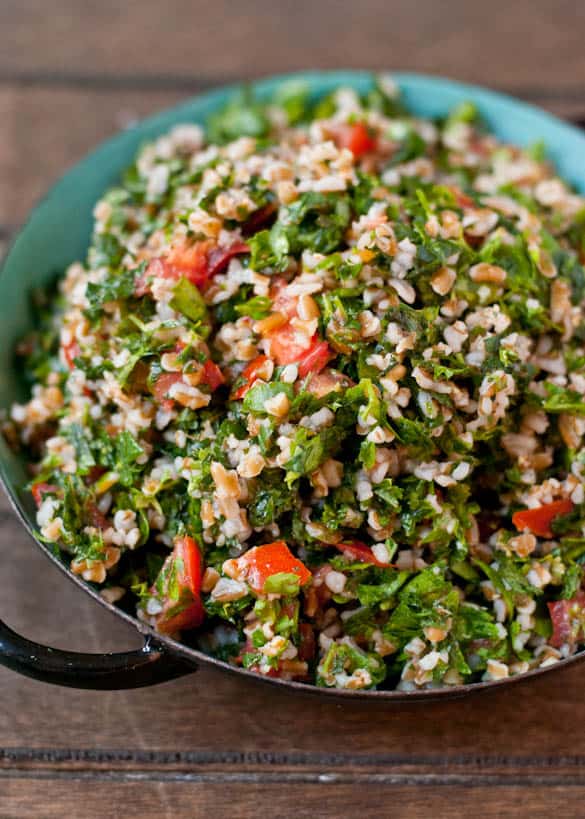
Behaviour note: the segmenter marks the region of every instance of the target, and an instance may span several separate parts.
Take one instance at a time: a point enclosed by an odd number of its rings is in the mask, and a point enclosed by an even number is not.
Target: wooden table
[[[339,705],[289,695],[209,670],[148,691],[100,693],[81,692],[40,685],[0,668],[0,817],[62,817],[300,817],[536,816],[573,817],[584,814],[585,782],[585,667],[560,672],[525,686],[445,704],[377,709],[362,705]],[[396,2],[392,0],[296,0],[292,2],[167,0],[163,3],[139,1],[3,0],[0,9],[0,243],[7,240],[51,181],[101,139],[138,117],[174,103],[197,90],[228,81],[306,67],[401,68],[440,73],[506,90],[580,122],[585,120],[585,5],[570,0],[473,3],[466,0]],[[132,631],[101,610],[52,567],[24,535],[4,500],[0,500],[0,614],[27,636],[60,646],[95,651],[127,649],[138,643]]]

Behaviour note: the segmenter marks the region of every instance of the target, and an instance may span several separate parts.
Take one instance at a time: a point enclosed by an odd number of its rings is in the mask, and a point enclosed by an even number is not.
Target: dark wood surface
[[[580,816],[585,795],[585,668],[575,667],[515,688],[450,703],[403,707],[341,706],[310,697],[298,697],[208,670],[157,688],[132,692],[91,693],[44,686],[0,668],[0,818],[103,817],[358,817]],[[503,2],[362,0],[218,1],[138,1],[4,0],[0,3],[0,246],[7,241],[50,182],[100,140],[137,118],[220,82],[309,67],[355,67],[416,70],[439,73],[509,91],[577,121],[585,121],[585,6],[572,0]],[[77,650],[121,650],[139,645],[134,632],[97,606],[47,562],[22,531],[3,498],[0,502],[0,615],[30,638]]]

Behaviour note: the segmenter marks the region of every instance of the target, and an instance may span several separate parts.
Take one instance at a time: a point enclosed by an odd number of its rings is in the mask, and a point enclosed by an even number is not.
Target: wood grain
[[[5,230],[21,223],[30,209],[46,190],[66,169],[79,160],[102,140],[135,121],[139,118],[173,104],[185,96],[182,91],[94,90],[90,92],[82,88],[27,88],[0,85],[0,225],[5,225]]]
[[[131,819],[135,817],[156,816],[177,819],[257,819],[259,815],[289,819],[379,819],[386,816],[395,819],[426,819],[430,816],[463,819],[473,815],[488,819],[529,816],[533,819],[548,819],[552,814],[559,819],[571,819],[582,814],[584,790],[577,787],[498,787],[496,791],[487,787],[462,788],[458,787],[380,786],[373,783],[358,790],[355,785],[330,782],[318,784],[283,783],[276,785],[263,783],[245,784],[234,782],[129,782],[73,780],[36,780],[16,778],[6,783],[1,782],[0,808],[5,804],[3,819],[60,819],[64,816],[81,816],[85,819]],[[80,793],[85,793],[83,814],[78,813]]]
[[[585,66],[585,53],[582,47],[585,24],[585,7],[571,0],[517,0],[512,4],[499,0],[483,4],[457,0],[418,0],[406,3],[399,0],[305,0],[265,2],[261,0],[168,0],[163,4],[149,0],[104,0],[94,4],[72,0],[3,0],[0,15],[0,29],[6,31],[0,55],[0,73],[9,78],[23,78],[40,75],[103,77],[120,79],[141,75],[154,78],[187,78],[200,83],[312,67],[351,67],[409,69],[445,74],[507,88],[527,87],[557,91],[561,88],[581,92]]]
[[[287,693],[209,669],[157,688],[128,692],[94,693],[44,686],[0,668],[0,816],[7,819],[69,817],[258,817],[356,817],[579,816],[585,796],[585,755],[583,687],[585,667],[573,667],[523,686],[453,702],[418,706],[342,705]],[[2,0],[0,10],[0,248],[49,184],[97,143],[131,121],[215,84],[308,67],[425,70],[508,90],[564,116],[585,120],[585,7],[570,0],[472,3],[466,1],[332,0],[232,0],[169,0],[165,3],[105,0]],[[25,534],[0,496],[0,615],[30,638],[81,651],[125,650],[140,644],[135,632],[90,600],[47,561]]]

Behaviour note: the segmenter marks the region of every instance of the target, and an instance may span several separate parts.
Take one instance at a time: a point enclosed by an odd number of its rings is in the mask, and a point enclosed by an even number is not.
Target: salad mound
[[[272,100],[260,101],[246,91],[201,127],[187,122],[144,147],[118,187],[109,190],[95,207],[95,228],[86,261],[73,263],[51,293],[37,297],[38,329],[18,346],[32,391],[29,403],[13,405],[3,431],[30,463],[40,536],[57,547],[73,571],[163,633],[196,642],[217,657],[264,675],[347,689],[439,687],[516,675],[567,658],[585,642],[585,472],[585,201],[556,176],[540,144],[524,150],[499,142],[484,126],[473,104],[462,105],[438,122],[418,118],[406,110],[391,79],[380,76],[364,96],[344,87],[316,102],[299,82],[284,84]]]

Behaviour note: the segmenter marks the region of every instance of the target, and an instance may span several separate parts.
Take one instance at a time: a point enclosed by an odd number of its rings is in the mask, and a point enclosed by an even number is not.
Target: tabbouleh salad
[[[585,643],[585,482],[585,201],[556,176],[539,144],[525,150],[501,143],[487,130],[473,105],[462,105],[438,122],[416,118],[405,109],[391,79],[381,76],[364,96],[344,87],[315,102],[298,82],[288,83],[267,103],[245,91],[202,126],[184,123],[142,149],[119,187],[109,190],[95,208],[95,227],[86,262],[71,264],[54,293],[38,297],[38,330],[18,347],[33,391],[29,403],[12,407],[3,432],[30,462],[40,535],[59,549],[73,571],[162,633],[193,641],[203,625],[207,652],[260,674],[345,689],[439,687],[512,676],[555,663]]]

